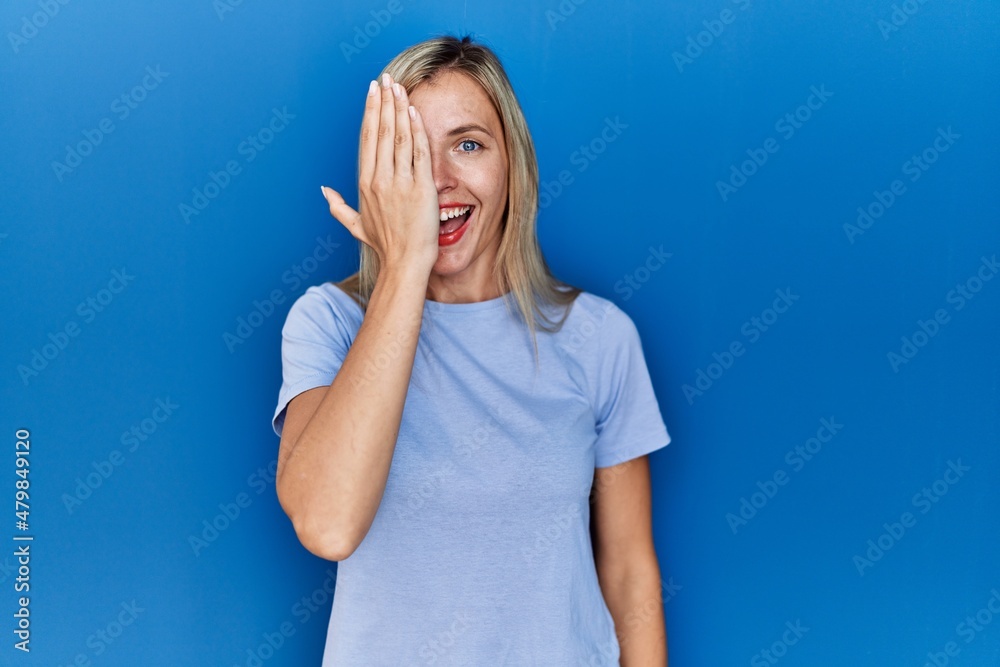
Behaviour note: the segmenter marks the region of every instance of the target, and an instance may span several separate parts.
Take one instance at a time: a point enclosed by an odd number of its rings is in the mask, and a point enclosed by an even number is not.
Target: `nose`
[[[447,160],[447,156],[438,151],[432,149],[431,154],[431,162],[432,174],[438,193],[442,193],[447,192],[455,188],[457,184],[457,179],[454,170]]]

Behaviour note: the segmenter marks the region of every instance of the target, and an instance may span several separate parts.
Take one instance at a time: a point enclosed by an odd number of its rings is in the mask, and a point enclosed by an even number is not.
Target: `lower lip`
[[[473,208],[470,213],[464,224],[453,232],[446,234],[439,234],[439,246],[446,246],[455,244],[460,240],[468,228],[475,213],[475,209]]]

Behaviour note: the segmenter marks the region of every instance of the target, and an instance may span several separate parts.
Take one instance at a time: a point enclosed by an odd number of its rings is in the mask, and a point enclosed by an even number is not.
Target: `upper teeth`
[[[464,207],[440,209],[440,221],[445,221],[449,219],[463,214],[470,210],[471,206],[462,206]]]

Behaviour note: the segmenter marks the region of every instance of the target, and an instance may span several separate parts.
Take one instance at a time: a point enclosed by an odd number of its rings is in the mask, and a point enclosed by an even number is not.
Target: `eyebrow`
[[[480,125],[473,123],[469,124],[464,124],[453,129],[448,132],[447,136],[452,136],[462,134],[473,131],[478,131],[483,133],[490,137],[495,139],[492,133],[488,130]]]

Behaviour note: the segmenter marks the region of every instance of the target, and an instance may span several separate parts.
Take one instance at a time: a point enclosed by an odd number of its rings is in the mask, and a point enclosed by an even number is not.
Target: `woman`
[[[362,125],[358,165],[360,214],[332,189],[322,188],[332,215],[361,242],[361,271],[342,282],[311,287],[292,305],[282,332],[283,381],[272,427],[281,438],[276,492],[304,547],[322,558],[340,561],[323,665],[666,665],[660,575],[652,539],[647,453],[669,444],[634,323],[610,301],[559,283],[550,273],[537,244],[538,173],[533,145],[515,94],[495,53],[467,38],[443,36],[410,47],[393,59],[369,89]]]

